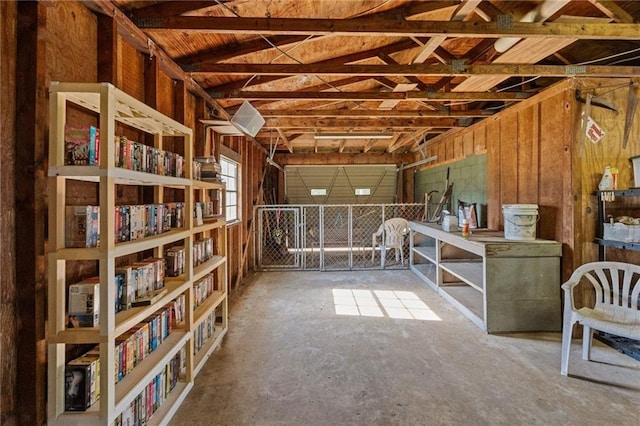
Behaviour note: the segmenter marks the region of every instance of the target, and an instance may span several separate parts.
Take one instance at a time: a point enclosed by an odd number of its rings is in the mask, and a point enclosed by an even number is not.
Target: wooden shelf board
[[[178,381],[173,390],[168,395],[163,403],[159,408],[147,422],[147,426],[167,424],[175,414],[187,395],[193,387],[193,383],[189,383],[182,381]]]
[[[197,266],[193,268],[193,276],[192,281],[195,282],[202,278],[210,272],[215,269],[224,264],[226,260],[225,256],[214,255],[204,263]]]
[[[426,282],[433,290],[437,292],[438,290],[436,272],[436,265],[428,263],[424,263],[422,264],[416,264],[410,265],[410,269]]]
[[[155,303],[148,306],[136,307],[117,313],[115,318],[116,324],[114,335],[118,336],[130,329],[132,327],[151,315],[157,310],[165,305],[187,290],[190,287],[191,283],[187,281],[164,283],[167,290],[167,293],[159,300]]]
[[[218,322],[216,325],[216,330],[214,334],[204,346],[195,354],[194,359],[194,376],[198,376],[197,375],[205,364],[208,359],[213,352],[220,344],[227,331],[227,328],[222,329],[222,325],[218,326]]]
[[[63,412],[54,420],[49,420],[48,425],[63,426],[98,426],[106,423],[100,420],[100,403],[99,401],[83,412]]]
[[[63,248],[58,250],[57,252],[53,253],[57,260],[99,260],[101,256],[100,247],[84,247],[82,248]]]
[[[225,189],[225,185],[224,183],[216,182],[212,182],[200,180],[193,180],[193,184],[194,188],[199,189]]]
[[[108,253],[114,257],[119,257],[154,248],[163,245],[187,238],[191,234],[189,230],[180,228],[168,232],[132,241],[123,242],[115,245],[114,251]]]
[[[91,328],[79,328],[62,330],[55,336],[49,336],[48,343],[51,344],[91,344],[93,343],[98,344],[101,340],[100,330],[96,326]]]
[[[432,246],[422,247],[414,246],[413,249],[415,254],[417,254],[432,262],[436,263],[436,247]]]
[[[199,233],[204,232],[215,229],[224,227],[226,221],[222,220],[212,219],[214,220],[205,220],[203,224],[204,225],[199,225],[194,227],[193,230],[194,233]]]
[[[218,306],[223,302],[226,296],[226,293],[222,291],[214,291],[202,304],[195,309],[193,316],[194,320],[193,321],[194,328],[201,322]]]
[[[484,314],[483,295],[473,288],[467,285],[461,284],[463,285],[452,285],[440,287],[439,292],[444,298],[454,305],[468,318],[484,331],[486,331],[486,325],[484,321]]]
[[[484,281],[483,276],[483,262],[454,262],[448,260],[439,264],[441,268],[459,278],[482,293],[484,290],[483,285]]]
[[[627,250],[640,251],[640,243],[636,242],[628,242],[613,240],[608,240],[600,238],[596,238],[595,241],[598,244],[603,246],[615,248],[623,250]]]
[[[48,173],[49,177],[60,177],[68,179],[95,182],[99,182],[101,177],[113,177],[116,184],[128,185],[157,186],[167,186],[181,188],[190,186],[192,181],[185,178],[159,175],[131,170],[118,167],[108,168],[102,168],[99,166],[86,166],[66,165],[68,166],[50,167]]]
[[[161,134],[177,136],[192,134],[192,129],[168,117],[128,94],[118,89],[109,83],[69,83],[51,82],[50,87],[50,92],[63,94],[68,101],[95,112],[100,112],[101,94],[110,88],[115,102],[115,120],[152,134]]]
[[[169,336],[158,348],[139,363],[134,369],[115,385],[115,404],[114,413],[122,413],[130,403],[147,385],[152,379],[156,375],[162,370],[175,354],[179,352],[186,342],[191,338],[191,334],[183,330],[174,330]]]

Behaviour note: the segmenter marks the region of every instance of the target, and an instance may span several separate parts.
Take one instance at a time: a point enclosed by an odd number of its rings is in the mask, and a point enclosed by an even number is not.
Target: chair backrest
[[[600,309],[607,308],[627,309],[636,311],[640,309],[640,266],[621,262],[614,262],[605,261],[601,262],[594,262],[583,265],[577,268],[575,272],[576,276],[580,275],[593,285],[595,292],[595,307]]]
[[[404,240],[404,236],[408,230],[408,223],[406,219],[400,218],[392,218],[385,221],[384,224],[385,246],[389,248],[397,247],[400,248],[403,246]]]

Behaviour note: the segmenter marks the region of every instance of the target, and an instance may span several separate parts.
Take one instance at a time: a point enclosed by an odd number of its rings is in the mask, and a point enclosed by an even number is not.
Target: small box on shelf
[[[630,225],[618,222],[612,224],[610,223],[604,223],[603,234],[603,238],[606,240],[610,240],[626,242],[640,242],[640,225]]]
[[[97,327],[99,323],[99,307],[100,303],[99,294],[99,282],[90,280],[73,284],[69,288],[69,315],[69,319],[68,323],[70,328],[85,327]]]
[[[90,354],[86,354],[68,363],[65,368],[65,411],[85,411],[96,402],[100,399],[100,363],[99,356]]]

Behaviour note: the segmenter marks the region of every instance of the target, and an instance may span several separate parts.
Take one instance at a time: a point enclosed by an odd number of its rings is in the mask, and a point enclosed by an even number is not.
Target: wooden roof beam
[[[204,32],[211,32],[220,34],[301,35],[383,36],[390,37],[433,37],[445,34],[449,37],[484,38],[514,37],[525,38],[564,38],[618,40],[637,40],[640,26],[636,24],[619,23],[611,24],[583,22],[579,23],[561,23],[549,22],[544,25],[537,23],[514,22],[509,25],[500,25],[494,22],[436,21],[382,19],[371,16],[349,19],[285,18],[256,18],[180,16],[167,18],[143,18],[135,20],[139,27],[147,30],[158,31],[174,30]]]
[[[208,50],[191,55],[177,58],[175,61],[184,67],[197,67],[198,63],[210,61],[216,63],[240,56],[271,48],[271,46],[265,47],[265,40],[261,37],[233,46],[227,46],[214,50]],[[454,8],[458,6],[458,1],[432,1],[428,2],[414,2],[405,6],[383,12],[366,15],[370,17],[390,17],[395,18],[399,16],[405,18],[447,8]],[[331,61],[342,61],[346,63],[369,58],[376,56],[377,52],[383,52],[388,54],[415,47],[410,41],[406,40],[374,50],[353,54],[353,60],[344,57],[331,59]],[[308,36],[273,36],[268,39],[272,44],[278,47],[306,40]],[[417,37],[414,41],[419,44],[423,44]]]
[[[634,17],[628,13],[617,4],[613,1],[599,0],[588,0],[603,13],[614,21],[624,23],[634,23]]]
[[[293,153],[293,146],[291,142],[284,131],[280,128],[278,128],[277,131],[282,140],[284,145],[286,146],[290,153]]]
[[[269,99],[272,100],[344,100],[367,101],[401,101],[417,99],[422,100],[455,101],[514,101],[528,99],[533,93],[517,92],[442,92],[418,91],[394,92],[313,92],[298,91],[296,92],[282,91],[239,91],[232,94],[226,94],[224,99],[261,100]]]
[[[506,76],[591,77],[638,77],[640,73],[640,67],[596,65],[574,66],[522,64],[464,64],[460,66],[446,65],[426,65],[422,64],[400,65],[335,65],[329,66],[318,64],[226,64],[214,64],[200,71],[191,74],[261,75],[328,75],[395,76],[400,75],[411,76],[460,76],[483,75]]]
[[[411,117],[407,118],[397,117],[351,118],[353,117],[321,118],[299,117],[289,117],[275,118],[265,118],[264,129],[275,128],[297,129],[310,128],[364,128],[371,127],[387,129],[388,128],[409,128],[413,127],[417,128],[436,127],[458,127],[456,118],[440,117]]]
[[[336,64],[344,64],[369,59],[377,56],[381,53],[390,54],[416,47],[415,41],[407,39],[402,41],[394,43],[378,48],[333,58],[327,60],[316,62],[316,64],[325,64],[329,65]],[[213,91],[222,92],[230,90],[249,87],[267,83],[281,79],[283,76],[273,76],[267,77],[261,76],[261,78],[248,78],[208,88]],[[206,68],[208,64],[217,64],[217,59],[206,63],[204,62],[188,67],[191,72],[199,72],[202,68]]]
[[[452,19],[453,20],[461,21],[462,20],[468,19],[482,1],[480,0],[463,0],[457,10],[456,10]]]
[[[198,64],[208,62],[219,63],[237,57],[246,55],[273,48],[273,46],[265,41],[261,36],[239,44],[226,45],[217,49],[209,49],[186,56],[178,57],[174,60],[186,70],[197,69]],[[308,36],[270,36],[269,40],[274,46],[281,47],[297,43],[308,39]]]
[[[187,1],[181,0],[179,1],[167,1],[160,3],[154,2],[151,5],[136,9],[133,9],[127,12],[131,19],[148,18],[163,18],[181,15],[185,13],[217,5],[220,3],[226,3],[232,0],[204,1]]]
[[[260,112],[263,118],[278,117],[375,117],[456,117],[460,118],[475,117],[486,117],[495,114],[490,110],[480,110],[476,109],[464,110],[438,111],[426,110],[403,110],[393,109],[388,111],[384,110],[342,109],[324,110],[290,110],[261,110]]]

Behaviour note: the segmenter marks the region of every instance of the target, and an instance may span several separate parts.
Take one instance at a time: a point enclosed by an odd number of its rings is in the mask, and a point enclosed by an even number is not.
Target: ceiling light
[[[393,133],[317,133],[314,135],[314,139],[318,140],[339,139],[388,139],[393,138]]]

